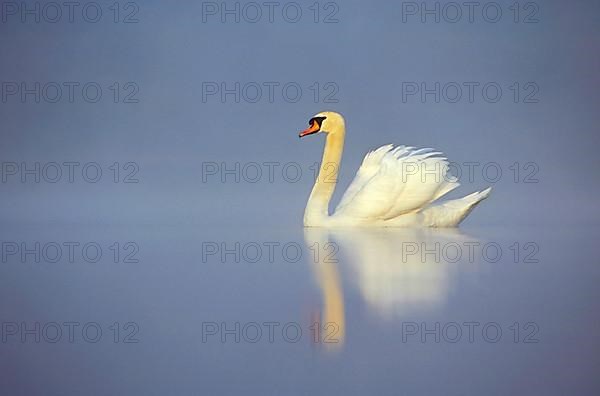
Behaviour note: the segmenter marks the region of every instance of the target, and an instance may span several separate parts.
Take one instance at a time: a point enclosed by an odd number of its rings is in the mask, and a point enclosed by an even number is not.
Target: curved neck
[[[338,177],[345,136],[345,126],[343,124],[330,127],[327,136],[322,160],[317,178],[307,203],[304,216],[304,226],[317,226],[322,225],[323,221],[327,219],[329,215],[329,203],[334,192]]]

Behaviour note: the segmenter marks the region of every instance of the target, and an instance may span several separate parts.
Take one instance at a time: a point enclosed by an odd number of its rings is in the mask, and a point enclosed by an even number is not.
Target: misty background
[[[463,2],[338,1],[274,2],[272,15],[264,2],[122,1],[80,2],[72,11],[62,2],[0,2],[0,369],[0,388],[10,395],[119,393],[153,395],[176,394],[598,394],[599,222],[600,29],[598,1],[516,1],[479,2],[471,17]],[[493,185],[491,197],[478,206],[458,229],[366,229],[330,230],[301,227],[303,212],[323,150],[324,136],[297,137],[315,113],[331,109],[346,116],[347,136],[335,206],[368,151],[388,143],[434,148],[446,154],[462,186],[448,195],[453,199]],[[305,330],[301,342],[225,342],[217,335],[203,343],[204,323],[263,323],[296,323]],[[428,329],[465,322],[494,323],[504,332],[501,341],[467,340],[466,328],[459,343],[414,335],[405,343],[405,323],[424,323]],[[104,332],[98,344],[84,339],[48,341],[49,335],[7,331],[64,322],[97,323]],[[313,323],[338,323],[340,342],[333,351],[310,335]],[[258,262],[244,253],[267,244],[277,246],[273,260],[265,248]],[[298,259],[289,259],[282,246],[297,247]],[[137,342],[124,343],[133,323]],[[335,247],[334,263],[324,259],[332,252],[318,247]]]
[[[65,11],[59,23],[34,22],[34,17],[4,13],[0,29],[0,72],[5,98],[0,104],[1,161],[27,165],[70,162],[98,163],[104,172],[99,183],[87,183],[78,175],[70,184],[65,173],[57,183],[20,181],[20,175],[3,175],[0,216],[2,223],[163,224],[260,224],[277,218],[277,223],[300,226],[303,210],[312,185],[309,167],[321,159],[323,136],[298,139],[297,134],[318,110],[335,110],[346,116],[347,136],[340,180],[334,203],[349,184],[367,151],[388,143],[437,148],[458,164],[478,162],[472,181],[462,172],[461,187],[449,197],[459,197],[492,184],[494,194],[467,219],[468,224],[500,225],[519,224],[537,225],[598,224],[598,199],[599,49],[598,1],[543,1],[537,10],[521,8],[515,24],[510,1],[498,2],[504,12],[497,23],[486,22],[478,7],[470,24],[464,7],[462,18],[454,24],[443,19],[453,17],[449,8],[436,24],[434,15],[411,14],[404,3],[393,1],[321,3],[317,23],[310,3],[301,2],[302,16],[296,24],[282,17],[283,3],[275,9],[271,23],[265,7],[261,18],[253,24],[254,9],[236,15],[225,15],[226,23],[222,23],[219,3],[146,1],[135,9],[121,4],[117,21],[110,2],[100,2],[104,14],[97,23],[86,23],[78,8],[71,24]],[[218,173],[203,180],[203,162],[225,163],[230,169],[250,163],[277,162],[273,183],[264,174],[255,184],[229,176],[223,184]],[[403,83],[426,83],[429,90],[436,84],[477,82],[473,104],[468,101],[466,87],[457,103],[430,95],[421,100],[420,94],[403,97]],[[7,94],[10,83],[26,83],[30,89],[36,84],[77,82],[73,104],[67,100],[67,88],[57,104],[33,95]],[[232,88],[252,83],[263,87],[262,97],[254,104],[245,98],[256,96],[251,85],[236,104],[235,95],[206,94],[207,83]],[[490,81],[503,87],[499,102],[489,104],[482,96],[481,87]],[[102,87],[102,96],[96,104],[85,101],[80,88],[91,81]],[[295,183],[286,182],[281,174],[283,164],[300,164],[304,175]],[[491,184],[482,174],[482,165],[492,162],[503,171],[499,181]],[[113,183],[112,163],[121,168],[120,181],[132,171],[138,183]],[[303,92],[295,104],[288,99],[295,96],[293,88],[285,98],[281,87],[288,83],[299,85]],[[269,100],[265,82],[276,83],[273,100]],[[517,103],[510,87],[519,82]],[[533,90],[536,103],[523,103]],[[528,174],[537,182],[523,183]],[[515,177],[514,164],[521,170]]]

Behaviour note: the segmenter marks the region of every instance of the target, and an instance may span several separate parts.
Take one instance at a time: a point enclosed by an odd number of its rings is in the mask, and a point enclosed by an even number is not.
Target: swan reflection
[[[315,253],[311,260],[314,275],[322,294],[323,309],[320,321],[323,325],[334,323],[337,327],[337,344],[323,344],[332,349],[344,343],[346,333],[345,328],[346,322],[344,304],[344,294],[340,277],[340,271],[350,278],[350,285],[354,285],[359,291],[367,306],[383,319],[389,319],[416,311],[421,312],[438,308],[444,305],[454,284],[454,272],[464,255],[464,247],[468,245],[467,241],[475,241],[455,229],[401,229],[395,228],[343,229],[305,228],[304,235],[307,246]]]

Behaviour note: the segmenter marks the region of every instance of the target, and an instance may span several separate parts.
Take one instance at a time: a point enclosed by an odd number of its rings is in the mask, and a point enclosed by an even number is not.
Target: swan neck
[[[320,166],[318,175],[308,201],[304,218],[304,226],[317,226],[322,224],[329,216],[329,203],[334,192],[337,182],[343,150],[345,135],[345,130],[344,125],[337,125],[328,132],[322,159]]]

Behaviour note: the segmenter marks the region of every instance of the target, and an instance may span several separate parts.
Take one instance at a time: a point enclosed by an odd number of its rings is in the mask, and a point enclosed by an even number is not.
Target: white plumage
[[[433,204],[436,200],[459,186],[457,179],[448,173],[448,161],[441,153],[428,148],[418,149],[413,147],[386,145],[368,153],[365,157],[354,179],[342,198],[334,213],[330,216],[328,206],[335,187],[342,153],[345,131],[345,124],[341,114],[330,112],[323,112],[311,119],[311,128],[301,133],[301,136],[319,132],[327,132],[327,139],[319,176],[314,186],[306,208],[304,221],[305,226],[368,226],[389,227],[412,226],[449,227],[458,225],[478,203],[489,195],[492,188],[440,204]],[[336,174],[331,178],[331,168]],[[328,178],[323,177],[327,168]]]

